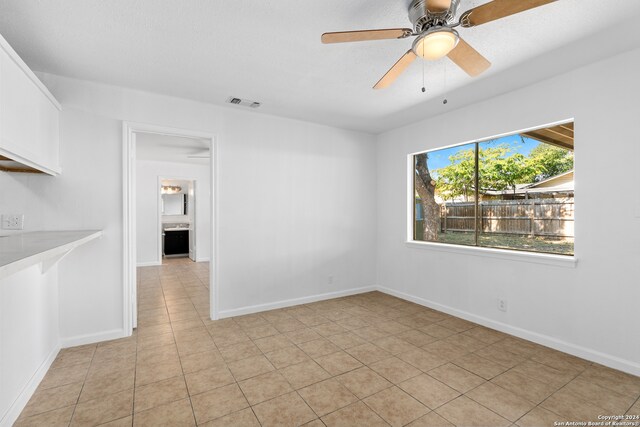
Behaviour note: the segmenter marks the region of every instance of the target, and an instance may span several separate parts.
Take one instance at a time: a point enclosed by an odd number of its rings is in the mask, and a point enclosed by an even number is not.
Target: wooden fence
[[[483,201],[479,205],[479,211],[480,229],[482,233],[493,233],[558,237],[574,237],[574,198],[564,199],[499,200]],[[470,203],[448,203],[441,205],[441,231],[475,231],[475,203]]]

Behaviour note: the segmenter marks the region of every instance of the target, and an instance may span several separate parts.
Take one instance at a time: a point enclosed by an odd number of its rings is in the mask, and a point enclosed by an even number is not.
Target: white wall
[[[15,420],[35,389],[59,350],[58,317],[58,274],[55,266],[45,274],[41,274],[40,265],[36,265],[0,280],[0,425],[9,425]]]
[[[636,210],[640,177],[638,173],[638,121],[640,106],[636,96],[640,87],[636,72],[640,67],[640,49],[630,52],[485,101],[382,134],[378,138],[378,284],[392,291],[471,319],[640,375],[640,323],[638,319],[640,295],[640,223]],[[549,123],[575,117],[576,225],[575,252],[579,261],[576,268],[566,268],[412,247],[406,246],[407,206],[407,154],[414,152],[464,142]],[[497,311],[498,296],[508,299],[508,313]]]
[[[196,221],[195,227],[196,233],[197,261],[207,261],[210,257],[211,234],[210,219],[210,168],[206,165],[140,160],[136,162],[136,239],[137,265],[160,265],[159,253],[161,242],[158,226],[159,214],[158,196],[159,186],[158,178],[182,178],[196,181],[195,187]],[[161,221],[176,223],[189,222],[189,216],[163,216]]]
[[[38,196],[24,206],[27,229],[95,228],[104,230],[104,236],[96,244],[70,254],[59,266],[61,333],[65,345],[116,336],[123,331],[122,291],[122,120],[214,133],[216,135],[218,175],[218,222],[219,302],[222,315],[230,315],[244,309],[254,309],[291,299],[311,297],[332,292],[342,292],[375,284],[375,167],[376,157],[374,139],[371,135],[239,110],[44,74],[39,75],[62,104],[61,178],[24,179],[24,191]],[[9,199],[7,208],[14,211],[14,203]],[[327,284],[329,275],[335,276],[332,284]]]
[[[60,335],[63,345],[68,345],[86,340],[115,337],[122,333],[122,280],[116,277],[121,274],[121,259],[122,236],[121,229],[122,205],[121,201],[122,187],[121,169],[122,155],[120,145],[111,143],[122,139],[121,121],[91,115],[79,110],[67,109],[61,116],[61,134],[60,155],[63,174],[57,177],[37,174],[20,174],[0,172],[0,213],[25,213],[24,231],[99,229],[104,230],[104,235],[96,244],[86,245],[79,250],[73,251],[59,263],[59,306],[61,314],[59,321]]]

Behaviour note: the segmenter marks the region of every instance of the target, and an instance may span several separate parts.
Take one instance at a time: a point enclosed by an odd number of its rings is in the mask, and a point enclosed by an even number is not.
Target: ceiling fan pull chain
[[[422,63],[422,93],[424,93],[426,92],[425,77],[425,61],[423,58]],[[422,52],[424,58],[424,43],[422,46]]]
[[[444,91],[443,89],[444,95],[443,104],[447,105],[446,104],[448,103],[447,96],[447,66],[446,62],[442,65],[444,65],[443,77],[443,81]]]

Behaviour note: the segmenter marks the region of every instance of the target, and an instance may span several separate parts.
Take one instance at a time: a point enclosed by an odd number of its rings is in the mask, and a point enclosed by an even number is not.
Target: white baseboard
[[[321,294],[298,298],[285,300],[269,303],[250,306],[235,309],[219,311],[219,317],[220,319],[229,317],[238,316],[260,312],[275,309],[288,307],[296,305],[309,303],[358,294],[374,291],[376,290],[376,286],[368,286],[366,287],[356,288],[340,291]]]
[[[196,262],[210,262],[210,258],[209,257],[205,257],[199,258],[201,257],[196,257]]]
[[[61,338],[61,347],[65,348],[88,344],[122,338],[128,336],[123,329],[115,329],[111,330],[102,332],[95,334],[90,334],[75,336],[73,337]]]
[[[418,297],[384,287],[378,285],[377,290],[384,293],[434,309],[508,334],[539,344],[597,363],[638,376],[640,376],[640,364],[636,362],[628,360],[577,345],[546,335],[534,332],[460,310]]]
[[[159,266],[163,264],[162,263],[161,261],[151,261],[149,262],[140,262],[136,263],[136,266],[139,267]]]
[[[0,421],[0,427],[8,427],[13,425],[29,401],[52,364],[60,350],[60,345],[58,344],[53,348],[25,386],[21,392],[9,408]]]

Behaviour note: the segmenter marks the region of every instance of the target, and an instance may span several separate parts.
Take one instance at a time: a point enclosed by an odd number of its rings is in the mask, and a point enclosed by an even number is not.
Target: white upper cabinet
[[[59,115],[61,107],[53,96],[4,39],[0,35],[0,170],[42,172],[55,176],[60,173],[59,148],[60,133],[59,128]]]

